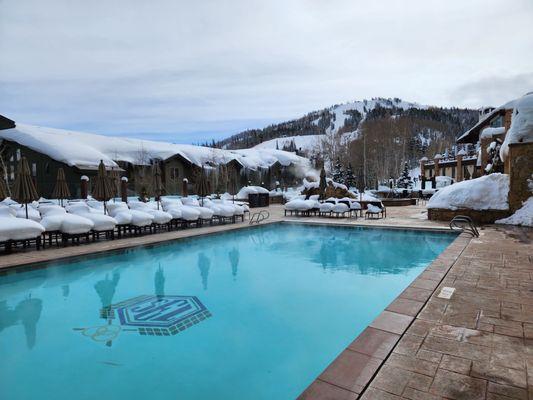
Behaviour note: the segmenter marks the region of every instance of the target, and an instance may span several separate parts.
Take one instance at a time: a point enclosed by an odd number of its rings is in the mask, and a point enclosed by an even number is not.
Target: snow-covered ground
[[[509,207],[508,201],[509,183],[509,176],[505,174],[495,173],[470,180],[459,182],[441,189],[432,196],[427,206],[429,208],[448,209],[453,210],[462,209],[485,210],[491,209],[498,210],[507,210]]]
[[[495,223],[500,224],[505,224],[525,226],[533,227],[533,196],[523,203],[523,206],[519,209],[512,215],[506,218],[495,221]]]
[[[122,161],[140,165],[149,164],[150,159],[160,159],[164,160],[178,154],[193,164],[200,166],[207,163],[224,164],[232,160],[236,160],[248,169],[267,168],[278,161],[283,165],[293,164],[299,166],[304,170],[310,165],[307,159],[288,152],[269,148],[259,149],[227,150],[217,149],[199,146],[108,136],[21,124],[17,123],[16,128],[0,130],[0,140],[4,139],[16,142],[36,151],[43,153],[56,160],[71,166],[76,166],[82,169],[91,168],[96,168],[101,159],[107,167],[117,167],[116,161]]]

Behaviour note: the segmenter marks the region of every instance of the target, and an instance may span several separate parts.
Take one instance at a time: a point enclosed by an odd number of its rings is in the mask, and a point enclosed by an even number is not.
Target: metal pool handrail
[[[474,237],[479,237],[479,231],[470,217],[462,215],[457,215],[451,220],[449,225],[451,230],[459,230],[468,233]]]
[[[255,223],[258,224],[263,221],[269,218],[270,217],[270,213],[266,210],[261,210],[261,211],[253,213],[250,218],[249,224],[251,225]]]

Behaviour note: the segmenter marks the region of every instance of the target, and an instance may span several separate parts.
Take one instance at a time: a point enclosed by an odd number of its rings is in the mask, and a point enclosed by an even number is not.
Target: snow
[[[508,210],[509,175],[496,173],[470,180],[459,182],[441,189],[432,196],[427,206],[429,208],[448,209],[453,210],[462,209],[485,210],[491,209],[500,210]]]
[[[480,135],[480,139],[491,138],[496,135],[497,135],[505,133],[505,127],[499,127],[495,128],[491,127],[484,128]]]
[[[268,148],[260,149],[226,150],[183,144],[177,144],[128,138],[108,136],[35,126],[17,123],[17,127],[0,131],[0,140],[4,139],[16,142],[38,152],[43,153],[55,160],[82,169],[96,169],[101,159],[107,167],[119,168],[116,162],[121,161],[139,165],[148,165],[151,159],[159,159],[163,160],[176,155],[180,155],[193,164],[201,166],[207,163],[220,164],[225,164],[233,160],[250,169],[267,168],[277,162],[285,166],[293,164],[302,167],[305,171],[309,166],[309,160],[291,153]]]
[[[533,227],[533,196],[528,199],[528,200],[524,202],[522,207],[519,209],[512,215],[506,218],[495,221],[495,223],[500,224],[505,224],[525,226]]]
[[[4,210],[5,213],[0,214],[0,242],[5,242],[9,240],[18,240],[33,239],[40,236],[45,230],[43,226],[37,222],[27,219],[17,218],[11,215],[7,216],[9,212]]]
[[[248,199],[248,195],[251,194],[256,194],[260,193],[265,194],[269,194],[268,190],[262,187],[258,186],[245,186],[247,187],[243,187],[236,195],[236,198],[241,199]]]
[[[266,141],[254,146],[254,149],[276,149],[277,145],[279,149],[283,149],[284,146],[288,146],[293,140],[297,149],[302,151],[307,152],[311,151],[317,148],[326,135],[302,135],[300,136],[291,136],[283,137]]]
[[[514,104],[515,105],[512,116],[511,122],[511,126],[500,149],[500,157],[504,162],[508,156],[509,148],[509,144],[513,143],[528,142],[533,142],[533,91],[516,100]]]

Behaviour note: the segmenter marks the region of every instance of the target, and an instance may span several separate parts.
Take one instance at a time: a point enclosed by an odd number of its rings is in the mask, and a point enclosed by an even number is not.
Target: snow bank
[[[523,206],[519,209],[512,215],[506,218],[495,221],[495,223],[500,224],[505,224],[525,226],[533,227],[533,196],[523,203]]]
[[[247,168],[255,170],[261,168],[265,169],[277,162],[284,166],[293,164],[300,167],[304,170],[309,167],[309,160],[292,153],[268,148],[261,149],[225,150],[192,145],[142,140],[129,138],[115,137],[21,124],[17,123],[16,128],[0,130],[0,138],[16,142],[47,155],[55,160],[84,169],[96,169],[101,159],[107,167],[118,167],[117,160],[139,165],[148,165],[151,158],[164,160],[175,155],[179,155],[193,164],[201,166],[207,163],[222,164],[235,160]]]
[[[433,195],[428,203],[427,207],[453,210],[462,209],[485,210],[489,209],[504,210],[508,209],[509,176],[505,174],[495,173],[478,178],[457,183],[441,189]]]
[[[505,131],[505,127],[499,127],[495,128],[491,127],[484,128],[480,135],[480,139],[489,138],[491,138],[496,135],[503,134]]]
[[[500,149],[500,158],[505,161],[509,151],[509,143],[532,142],[533,140],[533,91],[516,100],[511,122],[511,126]]]

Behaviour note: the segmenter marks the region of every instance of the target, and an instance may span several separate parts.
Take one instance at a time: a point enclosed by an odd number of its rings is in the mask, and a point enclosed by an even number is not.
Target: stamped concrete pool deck
[[[301,395],[300,399],[379,399],[487,399],[500,400],[533,398],[533,229],[490,226],[482,228],[480,237],[472,239],[463,233],[403,292],[358,337],[339,355]],[[234,224],[196,228],[73,246],[0,255],[0,273],[14,273],[25,269],[13,267],[131,247],[154,244],[160,242],[248,227],[248,221]],[[312,218],[298,218],[284,217],[282,206],[271,206],[269,223],[284,221],[362,225],[412,229],[447,229],[446,223],[427,221],[424,206],[388,207],[386,219],[380,220]],[[438,297],[443,286],[456,289],[449,299]]]

